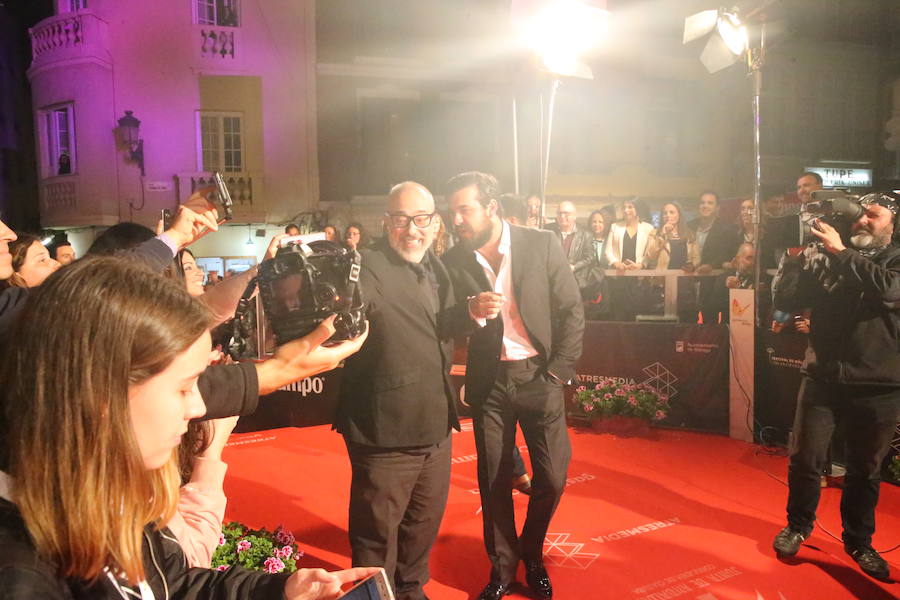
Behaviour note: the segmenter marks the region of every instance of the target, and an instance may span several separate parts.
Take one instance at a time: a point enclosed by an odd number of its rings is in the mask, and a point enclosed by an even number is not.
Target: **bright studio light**
[[[514,19],[522,43],[533,51],[546,69],[558,75],[592,78],[590,68],[581,61],[582,56],[599,42],[607,28],[607,11],[592,5],[590,1],[576,0],[534,1],[523,0],[514,3]]]
[[[709,35],[707,43],[699,58],[709,72],[713,73],[732,65],[747,52],[749,45],[747,29],[736,14],[723,9],[700,12],[685,19],[683,43],[686,44]]]

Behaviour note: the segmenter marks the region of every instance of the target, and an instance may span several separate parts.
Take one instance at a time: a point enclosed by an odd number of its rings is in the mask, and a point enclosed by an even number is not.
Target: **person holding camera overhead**
[[[429,579],[428,560],[445,508],[449,490],[451,447],[450,430],[459,427],[455,405],[455,390],[449,377],[452,356],[451,341],[469,319],[464,306],[456,305],[448,274],[431,249],[439,224],[432,194],[417,182],[403,182],[391,188],[383,223],[387,235],[373,246],[361,250],[360,285],[370,326],[368,339],[359,352],[348,359],[343,370],[335,427],[344,437],[352,469],[349,512],[349,534],[353,564],[383,566],[398,600],[424,600],[423,586]],[[455,314],[462,324],[453,327]]]
[[[779,556],[794,556],[812,531],[820,495],[820,476],[825,465],[828,446],[837,422],[846,424],[847,471],[841,502],[844,548],[866,574],[879,579],[889,579],[889,565],[871,545],[879,492],[881,463],[888,451],[900,410],[900,247],[894,241],[900,203],[889,194],[873,193],[859,199],[862,214],[850,226],[846,241],[835,227],[819,219],[810,232],[819,240],[796,257],[785,254],[773,285],[775,308],[789,313],[811,308],[808,347],[802,368],[803,378],[798,397],[790,454],[787,526],[774,537],[773,546]]]

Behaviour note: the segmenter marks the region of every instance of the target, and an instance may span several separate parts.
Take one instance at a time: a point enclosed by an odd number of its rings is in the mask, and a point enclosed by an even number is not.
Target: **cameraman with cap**
[[[878,502],[881,464],[888,450],[900,410],[900,264],[900,247],[893,242],[900,206],[896,198],[876,192],[859,199],[864,212],[850,227],[847,242],[832,225],[818,220],[811,232],[820,240],[797,257],[784,256],[773,286],[775,307],[788,312],[811,308],[810,332],[793,429],[789,471],[788,524],[774,539],[773,546],[778,556],[794,556],[812,531],[820,492],[820,476],[825,465],[828,446],[837,421],[845,423],[847,435],[847,471],[841,503],[844,549],[868,575],[880,579],[889,579],[889,565],[871,546],[875,525],[875,508]]]

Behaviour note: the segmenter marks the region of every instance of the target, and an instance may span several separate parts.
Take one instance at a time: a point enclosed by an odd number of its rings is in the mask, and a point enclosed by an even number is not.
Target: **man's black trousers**
[[[472,410],[478,462],[478,476],[483,513],[484,541],[492,567],[491,579],[502,584],[514,581],[519,559],[540,561],[547,529],[565,487],[571,449],[566,426],[562,385],[548,381],[536,361],[528,360],[501,363],[491,392],[483,402],[473,403]],[[513,454],[517,422],[521,428],[527,445],[533,471],[532,490],[521,536],[517,535],[512,496]]]
[[[846,436],[846,456],[847,468],[841,502],[844,543],[850,546],[870,546],[875,527],[875,508],[878,503],[881,465],[893,437],[900,407],[900,389],[888,387],[826,383],[804,376],[800,389],[794,423],[789,472],[788,522],[794,528],[805,533],[812,531],[820,495],[820,479],[826,465],[828,449],[836,424],[842,422]]]
[[[352,468],[352,477],[349,512],[349,533],[353,566],[382,566],[393,584],[397,600],[421,600],[425,598],[422,588],[429,578],[429,553],[437,535],[448,497],[451,453],[451,439],[449,435],[445,440],[432,446],[412,448],[381,448],[346,442]]]

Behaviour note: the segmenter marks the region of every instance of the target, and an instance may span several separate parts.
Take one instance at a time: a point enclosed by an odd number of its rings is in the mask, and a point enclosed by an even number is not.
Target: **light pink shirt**
[[[498,251],[502,258],[498,272],[494,273],[493,269],[488,261],[476,250],[475,255],[476,259],[482,267],[494,293],[503,294],[506,300],[500,312],[503,324],[503,337],[501,349],[501,361],[521,360],[538,355],[530,340],[518,309],[513,287],[510,245],[510,230],[507,222],[502,223],[503,228],[499,244]],[[477,319],[479,325],[484,326],[487,322],[483,319]]]

